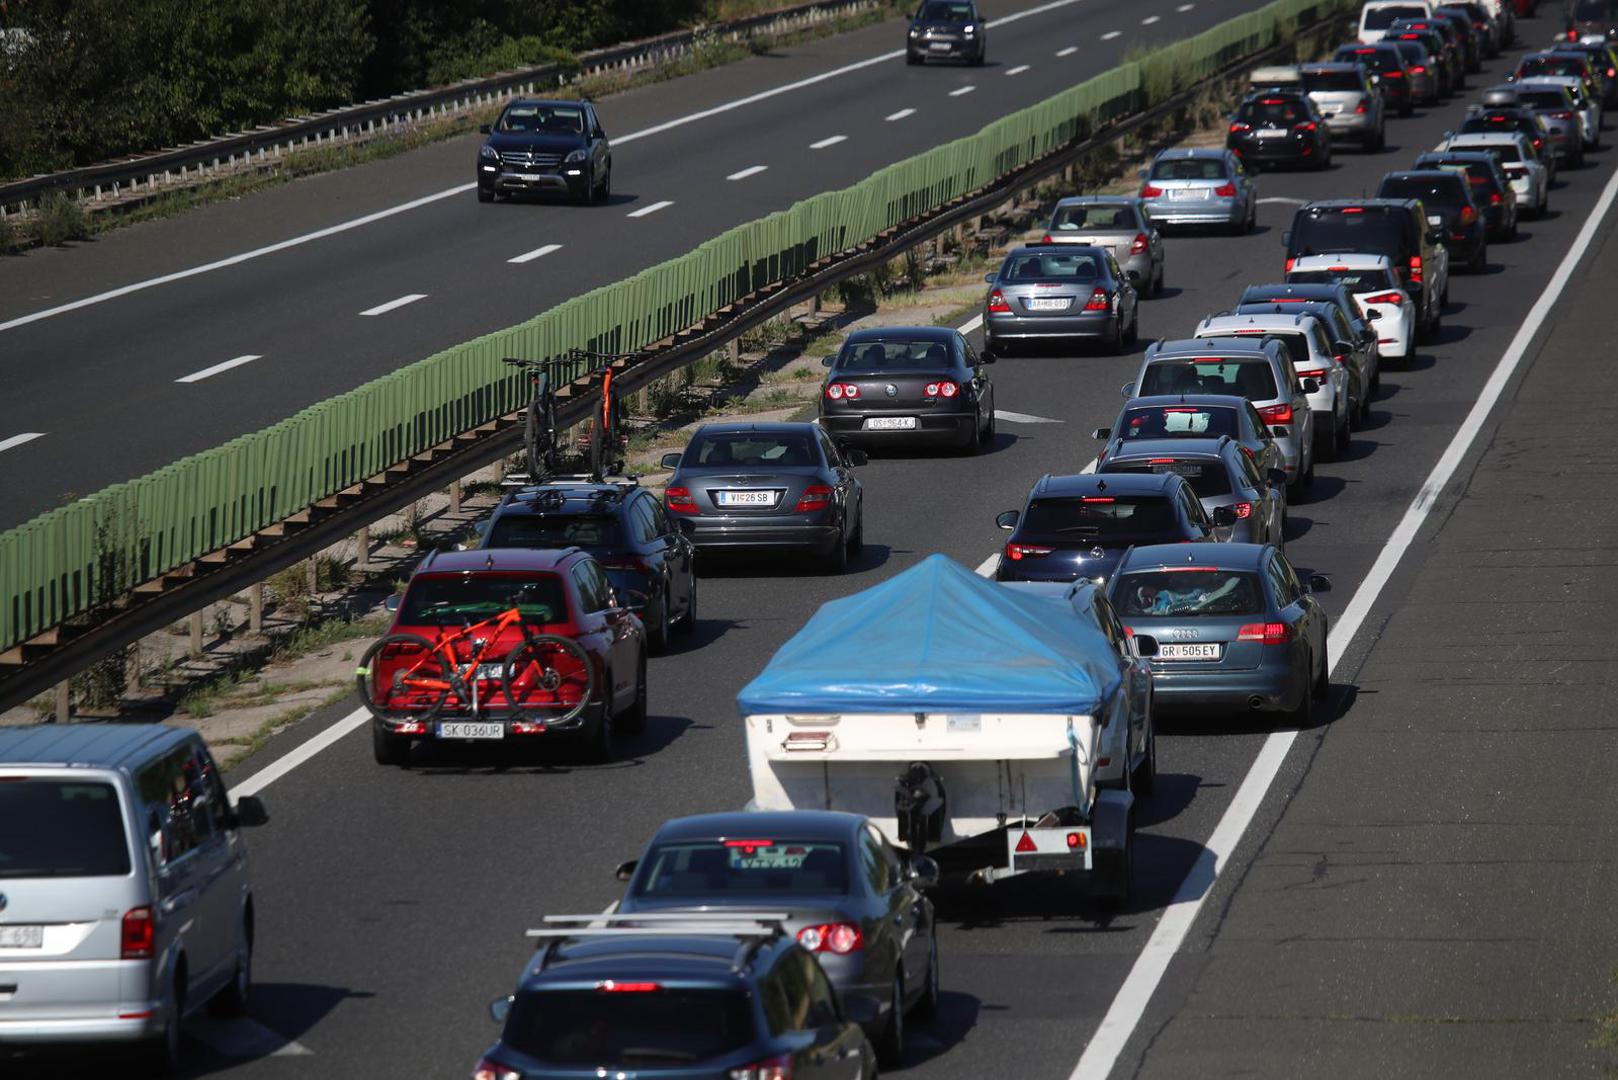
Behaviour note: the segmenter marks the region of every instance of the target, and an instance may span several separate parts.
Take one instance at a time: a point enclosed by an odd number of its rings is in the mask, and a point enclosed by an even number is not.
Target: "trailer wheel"
[[[1134,865],[1135,821],[1131,811],[1125,835],[1124,847],[1120,850],[1096,851],[1095,857],[1101,871],[1100,891],[1098,897],[1102,911],[1109,916],[1121,910],[1129,900],[1133,885]]]

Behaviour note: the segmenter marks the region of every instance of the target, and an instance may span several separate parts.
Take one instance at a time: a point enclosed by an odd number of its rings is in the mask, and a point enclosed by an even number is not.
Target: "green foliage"
[[[75,240],[87,239],[90,232],[88,216],[81,205],[60,192],[54,192],[44,198],[39,205],[33,227],[33,231],[38,243],[44,246],[56,246]]]

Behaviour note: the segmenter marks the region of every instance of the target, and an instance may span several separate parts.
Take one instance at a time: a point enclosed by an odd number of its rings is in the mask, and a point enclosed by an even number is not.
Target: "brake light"
[[[1278,622],[1262,623],[1247,624],[1240,627],[1237,636],[1237,641],[1258,641],[1265,645],[1287,644],[1291,638],[1291,628],[1289,624]]]
[[[1115,501],[1114,497],[1096,496],[1091,497],[1081,497],[1081,504],[1113,504]]]
[[[1348,214],[1360,214],[1364,213],[1364,207],[1347,207],[1340,210],[1340,213],[1347,215]]]
[[[927,384],[925,388],[925,397],[941,397],[948,399],[957,396],[960,391],[959,385],[953,381],[946,380]]]
[[[494,1059],[485,1057],[479,1061],[472,1075],[472,1080],[522,1080],[522,1073]]]
[[[1035,546],[1015,543],[1007,543],[1005,550],[1005,556],[1012,561],[1019,561],[1025,558],[1040,558],[1050,555],[1054,549],[1050,547]]]
[[[120,957],[125,960],[150,958],[153,953],[155,930],[153,911],[150,906],[139,906],[125,913],[121,920]]]
[[[1216,197],[1225,198],[1230,198],[1236,196],[1236,189],[1233,182],[1228,182],[1215,188],[1213,193]]]
[[[748,839],[728,839],[722,842],[725,848],[741,848],[746,856],[760,849],[776,846],[776,841],[769,839],[746,838]]]
[[[1363,302],[1367,304],[1402,304],[1403,300],[1402,294],[1395,292],[1374,295],[1366,298]]]
[[[840,955],[846,955],[863,949],[863,935],[859,926],[851,923],[840,922],[803,927],[796,935],[798,942],[811,952],[828,952]]]
[[[1290,273],[1297,259],[1290,257],[1285,260],[1285,271]]]
[[[1409,257],[1408,266],[1408,275],[1411,282],[1419,284],[1423,281],[1423,270],[1422,257],[1419,255],[1413,255]]]
[[[1415,65],[1410,68],[1411,74],[1421,74],[1425,73],[1427,69],[1424,65]]]
[[[1300,379],[1309,378],[1314,378],[1318,380],[1325,380],[1328,370],[1320,368],[1298,370],[1297,374]]]
[[[1294,126],[1295,130],[1304,131],[1313,131],[1317,129],[1317,124],[1313,121],[1307,121]]]
[[[1549,114],[1555,119],[1566,121],[1572,120],[1574,115],[1572,111],[1556,111]]]
[[[1490,192],[1490,201],[1491,205],[1499,205],[1502,201],[1502,195],[1498,192]]]
[[[1267,425],[1272,424],[1286,424],[1292,422],[1292,409],[1289,403],[1282,403],[1263,407],[1258,410],[1261,417]]]
[[[833,491],[830,486],[815,484],[807,486],[796,504],[794,512],[810,512],[825,509],[829,504]]]
[[[1159,188],[1148,183],[1143,186],[1140,193],[1140,197],[1146,199],[1157,198],[1163,196],[1163,189]]]
[[[621,982],[613,980],[606,980],[597,984],[596,989],[601,992],[618,993],[644,993],[661,991],[662,987],[660,983],[654,982]]]
[[[1047,244],[1053,243],[1052,236],[1048,233],[1044,233],[1041,238],[1040,243]]]
[[[1250,461],[1256,461],[1256,452],[1244,444],[1238,446],[1242,453],[1246,455]]]
[[[791,1080],[793,1074],[792,1055],[782,1055],[751,1064],[743,1067],[730,1069],[728,1073],[730,1080]]]
[[[1368,112],[1368,100],[1362,99],[1357,106],[1355,110],[1356,114],[1364,114]]]
[[[1131,244],[1130,255],[1138,255],[1146,253],[1148,249],[1148,237],[1143,233],[1138,233]]]
[[[1067,847],[1071,850],[1084,850],[1087,846],[1087,839],[1084,833],[1078,832],[1069,832],[1065,838]]]
[[[1383,77],[1392,79],[1397,78],[1403,78],[1404,73],[1398,69],[1390,69],[1382,73]],[[1412,71],[1416,71],[1420,69],[1413,68]]]
[[[860,389],[856,384],[842,383],[829,383],[825,391],[826,397],[831,400],[847,400],[851,401],[859,399],[861,393]]]
[[[675,513],[698,514],[699,510],[689,489],[683,486],[673,486],[666,489],[665,494],[665,503],[668,510]]]
[[[1467,206],[1462,209],[1460,217],[1462,224],[1473,224],[1477,219],[1477,211],[1471,206]]]
[[[1092,312],[1097,311],[1107,311],[1110,307],[1110,300],[1105,289],[1098,286],[1093,291],[1083,310]]]
[[[1229,128],[1229,133],[1238,133],[1251,130],[1250,125],[1240,122],[1233,122]]]
[[[991,313],[1009,314],[1012,310],[1001,291],[996,288],[990,292],[987,310]]]
[[[1253,509],[1252,503],[1248,502],[1237,502],[1231,507],[1235,512],[1238,519],[1246,519],[1251,516]]]
[[[1176,459],[1170,458],[1156,458],[1147,460],[1147,465],[1169,464],[1173,464]]]

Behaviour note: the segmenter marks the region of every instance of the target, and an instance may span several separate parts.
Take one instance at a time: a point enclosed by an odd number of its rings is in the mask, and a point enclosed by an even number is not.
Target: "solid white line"
[[[1161,17],[1157,15],[1152,15],[1145,18],[1141,21],[1141,25],[1146,26],[1152,25],[1159,21]]]
[[[25,432],[0,440],[0,451],[5,451],[42,437],[46,433],[36,432]]]
[[[967,85],[949,92],[948,96],[957,97],[973,92],[975,89],[975,85]]]
[[[1261,198],[1257,201],[1259,205],[1275,204],[1304,205],[1308,200],[1293,197],[1275,196]]]
[[[980,576],[990,577],[993,573],[998,564],[1000,557],[999,553],[997,552],[991,555],[978,566],[974,572]]]
[[[958,331],[963,334],[969,334],[981,327],[983,324],[983,316],[980,314],[974,316],[957,328]]]
[[[1297,731],[1275,731],[1266,740],[1232,802],[1149,939],[1071,1075],[1069,1080],[1104,1080],[1112,1070],[1225,863],[1251,821],[1297,735]],[[1612,176],[1561,264],[1494,368],[1479,397],[1382,548],[1373,565],[1329,635],[1327,660],[1334,670],[1380,594],[1478,436],[1523,359],[1530,344],[1559,301],[1563,289],[1590,246],[1618,195],[1618,176]]]
[[[832,146],[847,140],[847,136],[839,134],[821,140],[810,144],[810,148],[818,150]]]
[[[1077,46],[1068,46],[1058,51],[1055,55],[1058,57],[1065,57],[1075,53],[1079,50]]]
[[[1030,69],[1032,65],[1022,64],[1007,70],[1004,75],[1013,76],[1022,73]]]
[[[1109,41],[1121,36],[1121,31],[1114,30],[1102,35],[1100,40]]]
[[[1195,3],[1186,3],[1179,5],[1176,9],[1176,13],[1185,13],[1190,11],[1195,7]]]
[[[180,383],[193,383],[201,381],[219,373],[244,365],[261,358],[260,355],[249,354],[240,356],[208,367],[179,378],[174,381]]]
[[[730,181],[738,181],[758,174],[767,170],[769,166],[761,165],[755,165],[743,169],[726,177]]]
[[[1080,471],[1081,475],[1093,474],[1096,470],[1098,459],[1092,458]]]
[[[915,114],[916,109],[912,108],[904,108],[884,118],[889,122],[900,120]]]
[[[360,316],[374,317],[384,314],[426,298],[427,294],[408,294],[360,312]]]
[[[996,419],[1014,423],[1037,424],[1060,424],[1066,422],[1061,420],[1006,410],[996,409],[995,414]]]
[[[563,245],[554,243],[545,245],[507,260],[510,264],[526,264],[560,249]]]
[[[366,725],[370,719],[369,711],[362,706],[259,771],[230,787],[231,798],[256,794],[349,734]]]
[[[638,218],[652,214],[673,205],[673,201],[669,200],[665,200],[653,203],[629,213],[627,216],[631,218]]]

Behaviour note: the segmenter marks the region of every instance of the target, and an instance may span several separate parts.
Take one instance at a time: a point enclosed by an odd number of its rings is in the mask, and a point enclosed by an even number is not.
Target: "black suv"
[[[649,650],[655,654],[666,651],[671,631],[688,631],[696,625],[697,599],[693,544],[671,521],[660,501],[650,492],[631,482],[598,483],[561,481],[523,488],[504,497],[489,520],[475,526],[481,535],[479,549],[523,548],[528,549],[583,548],[602,565],[619,596],[646,624]]]
[[[1331,157],[1331,135],[1324,117],[1310,98],[1303,92],[1265,90],[1247,97],[1232,116],[1225,147],[1237,154],[1244,164],[1252,169],[1269,163],[1323,169],[1329,166]]]
[[[1419,200],[1408,198],[1380,198],[1349,200],[1323,200],[1306,204],[1295,213],[1291,228],[1283,232],[1287,272],[1299,256],[1351,252],[1388,255],[1416,307],[1418,326],[1429,340],[1437,332],[1448,295],[1449,258],[1440,227],[1442,220],[1429,222],[1428,212]]]
[[[492,202],[498,195],[529,194],[565,195],[580,203],[605,202],[610,193],[612,162],[610,145],[590,101],[558,101],[519,99],[509,102],[493,125],[482,125],[480,130],[488,137],[480,148],[477,169],[477,194],[480,202]]]
[[[960,59],[979,67],[985,62],[987,30],[986,21],[972,0],[925,0],[918,9],[907,31],[906,63],[914,65],[923,63],[929,59]]]
[[[816,1080],[856,1080],[877,1075],[876,1057],[860,1026],[847,1018],[834,988],[814,956],[773,921],[739,915],[733,920],[713,916],[693,917],[690,923],[652,923],[637,915],[551,916],[528,936],[542,942],[538,954],[524,965],[515,993],[492,1001],[489,1012],[502,1026],[501,1036],[477,1064],[473,1080],[522,1080],[607,1075],[655,1078],[728,1077],[759,1080],[796,1076]]]

